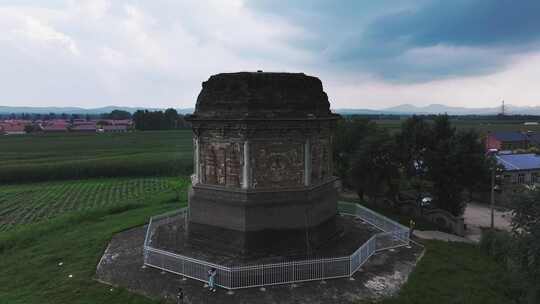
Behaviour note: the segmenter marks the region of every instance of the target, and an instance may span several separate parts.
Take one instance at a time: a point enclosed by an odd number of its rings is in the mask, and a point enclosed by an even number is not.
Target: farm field
[[[174,131],[151,131],[109,134],[34,134],[18,136],[0,136],[0,183],[11,183],[96,177],[141,176],[173,176],[190,174],[192,170],[192,135],[191,130],[176,130]]]
[[[15,185],[0,186],[0,232],[5,231],[23,225],[47,220],[62,214],[75,211],[81,211],[112,207],[127,202],[140,203],[150,195],[154,195],[170,188],[172,183],[181,183],[183,179],[177,178],[128,178],[81,180],[57,182],[50,182]]]
[[[109,303],[127,304],[162,303],[130,292],[124,289],[108,286],[94,280],[95,267],[113,234],[137,226],[145,224],[148,220],[149,216],[169,211],[181,207],[185,204],[185,193],[182,194],[182,200],[178,201],[175,193],[171,189],[148,196],[143,201],[129,200],[89,210],[70,212],[47,221],[29,225],[22,225],[20,229],[16,229],[0,232],[0,303],[20,304],[47,303],[53,304],[92,303],[98,304]]]
[[[17,136],[0,136],[0,183],[14,183],[39,181],[92,178],[98,177],[141,176],[170,176],[187,175],[192,172],[192,130],[177,130],[173,131],[151,131],[110,134],[41,134]],[[459,129],[475,129],[482,134],[492,131],[540,131],[540,126],[524,126],[522,122],[517,121],[479,120],[461,120],[453,119],[452,123]],[[392,132],[397,132],[404,120],[375,120],[376,123],[387,128]]]
[[[529,131],[540,132],[540,125],[527,126],[523,125],[524,121],[498,120],[481,120],[451,119],[452,124],[459,130],[474,129],[484,136],[487,132],[504,131],[521,131],[525,132]],[[372,120],[376,123],[388,129],[392,132],[397,132],[400,128],[405,119],[397,119],[393,120],[389,119],[385,120]]]

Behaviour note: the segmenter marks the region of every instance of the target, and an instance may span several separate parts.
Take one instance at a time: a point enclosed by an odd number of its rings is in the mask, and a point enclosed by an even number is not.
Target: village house
[[[124,125],[103,125],[102,127],[98,129],[98,132],[103,133],[118,133],[127,132],[128,130],[128,126]]]
[[[526,154],[501,154],[495,155],[496,160],[503,170],[502,175],[502,183],[504,187],[510,187],[516,185],[531,185],[540,183],[540,154],[528,153]]]
[[[88,120],[76,119],[78,120],[74,120],[70,128],[70,131],[75,132],[96,132],[98,128],[96,120]]]
[[[51,120],[47,121],[44,121],[38,124],[41,130],[42,131],[46,133],[53,133],[68,132],[69,122],[64,120]]]
[[[489,132],[486,137],[486,151],[494,150],[503,151],[510,151],[518,149],[525,149],[529,148],[529,138],[528,134],[517,131],[504,131],[502,132]]]
[[[0,134],[5,135],[17,135],[24,134],[26,133],[25,129],[26,123],[23,121],[10,120],[8,121],[1,121],[0,124]]]

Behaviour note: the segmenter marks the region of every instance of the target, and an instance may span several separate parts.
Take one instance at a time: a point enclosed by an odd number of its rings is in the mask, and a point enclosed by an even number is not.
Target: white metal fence
[[[216,285],[230,290],[235,289],[318,280],[347,277],[351,277],[374,253],[378,251],[401,246],[409,245],[409,229],[401,224],[357,204],[339,202],[339,213],[357,217],[382,231],[373,236],[349,256],[333,258],[316,259],[249,266],[228,267],[181,255],[152,247],[152,237],[158,227],[180,219],[187,220],[187,208],[153,217],[150,220],[147,230],[144,245],[144,261],[145,265],[205,282],[208,278],[208,270],[214,268],[218,271],[214,281]]]

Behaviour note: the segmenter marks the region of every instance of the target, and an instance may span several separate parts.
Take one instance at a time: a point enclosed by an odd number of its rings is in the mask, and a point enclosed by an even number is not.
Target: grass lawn
[[[505,293],[506,288],[502,279],[504,276],[502,267],[490,258],[483,254],[476,245],[457,243],[450,243],[439,241],[425,241],[426,251],[425,255],[419,263],[406,284],[397,297],[383,301],[382,304],[430,304],[434,303],[441,304],[469,304],[482,304],[512,303]]]

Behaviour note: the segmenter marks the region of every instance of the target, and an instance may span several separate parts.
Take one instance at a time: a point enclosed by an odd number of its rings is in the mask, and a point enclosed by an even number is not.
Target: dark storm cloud
[[[459,1],[440,1],[434,2],[416,11],[409,11],[382,17],[368,27],[368,37],[383,40],[406,38],[412,45],[427,46],[442,43],[467,46],[489,46],[526,43],[540,38],[540,0],[482,0],[476,1],[463,0]]]
[[[290,7],[261,4],[255,6],[262,11],[283,16],[292,22],[299,23],[316,37],[301,43],[306,47],[322,53],[327,62],[342,69],[363,71],[388,79],[400,81],[422,81],[453,76],[490,73],[504,67],[513,55],[537,49],[540,38],[540,0],[521,0],[517,1],[501,0],[446,0],[442,1],[350,1],[343,2],[309,1],[296,2]]]

